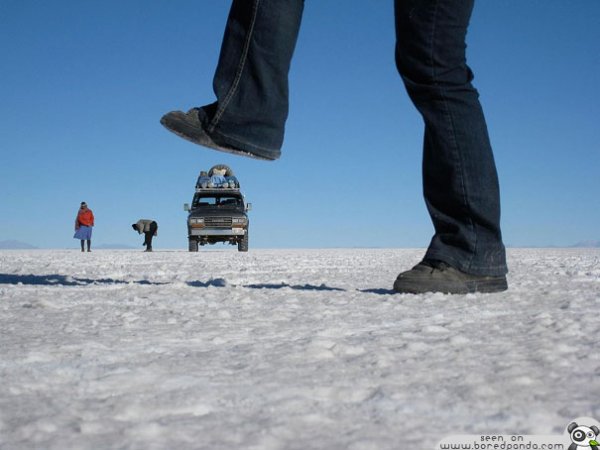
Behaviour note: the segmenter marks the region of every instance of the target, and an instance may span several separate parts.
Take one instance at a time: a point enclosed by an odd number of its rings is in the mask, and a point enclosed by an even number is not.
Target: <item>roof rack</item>
[[[240,188],[236,187],[232,188],[228,187],[207,187],[205,188],[201,187],[196,187],[195,192],[197,193],[201,192],[220,193],[228,193],[226,192],[234,193],[238,193],[240,192]]]

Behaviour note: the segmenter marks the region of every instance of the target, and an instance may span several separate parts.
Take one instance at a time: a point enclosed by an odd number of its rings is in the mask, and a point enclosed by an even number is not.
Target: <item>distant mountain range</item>
[[[15,240],[5,240],[0,242],[0,249],[9,250],[20,250],[37,249],[40,248],[29,244],[21,241]],[[138,248],[129,245],[123,244],[113,243],[115,244],[108,243],[110,244],[105,244],[95,245],[94,248],[99,249],[131,249]]]
[[[29,244],[15,240],[3,240],[5,241],[0,241],[0,249],[34,249],[39,248]]]
[[[600,248],[600,241],[596,240],[589,240],[587,241],[583,241],[575,244],[570,247],[581,248]]]

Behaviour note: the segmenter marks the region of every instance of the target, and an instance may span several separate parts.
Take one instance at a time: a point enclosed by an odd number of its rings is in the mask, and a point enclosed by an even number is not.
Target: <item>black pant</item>
[[[153,221],[152,221],[149,226],[149,231],[145,232],[144,231],[145,237],[144,245],[146,245],[147,249],[151,249],[152,247],[152,240],[158,228],[157,222]]]

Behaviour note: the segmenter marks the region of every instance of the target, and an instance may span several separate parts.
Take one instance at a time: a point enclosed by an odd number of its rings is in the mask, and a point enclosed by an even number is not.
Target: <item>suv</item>
[[[249,221],[247,213],[251,208],[251,204],[246,203],[238,182],[230,168],[224,165],[216,165],[208,173],[202,171],[196,185],[196,189],[191,205],[185,204],[183,209],[189,213],[187,221],[189,249],[190,252],[198,252],[198,246],[220,242],[238,246],[238,251],[247,252],[249,239],[248,232]]]

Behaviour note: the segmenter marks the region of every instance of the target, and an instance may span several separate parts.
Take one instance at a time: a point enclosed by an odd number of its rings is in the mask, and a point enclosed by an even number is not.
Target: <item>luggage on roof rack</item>
[[[213,189],[217,188],[228,189],[239,189],[240,185],[238,179],[234,176],[233,172],[229,166],[223,164],[219,164],[212,167],[208,172],[204,171],[201,171],[196,183],[196,190],[203,189]]]
[[[213,176],[217,170],[220,174],[221,171],[225,172],[222,174],[225,176],[234,176],[234,174],[230,167],[224,164],[219,164],[212,166],[208,173],[209,176]]]

